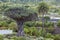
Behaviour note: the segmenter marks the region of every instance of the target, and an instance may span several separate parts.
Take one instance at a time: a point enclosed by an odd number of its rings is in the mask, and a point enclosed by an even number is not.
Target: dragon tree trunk
[[[22,21],[17,21],[18,31],[17,36],[24,36],[24,30],[23,26],[24,22]]]

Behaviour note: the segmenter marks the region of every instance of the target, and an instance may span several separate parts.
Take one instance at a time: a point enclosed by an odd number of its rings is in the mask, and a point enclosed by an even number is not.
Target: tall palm
[[[48,12],[49,8],[49,7],[45,2],[41,2],[38,7],[38,11],[40,15],[41,12],[42,16],[42,32],[43,34],[44,26],[44,15]]]

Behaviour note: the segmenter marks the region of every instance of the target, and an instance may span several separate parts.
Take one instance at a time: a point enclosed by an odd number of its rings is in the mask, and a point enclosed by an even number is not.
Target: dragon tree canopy
[[[36,12],[32,10],[28,9],[24,7],[15,7],[13,8],[8,8],[8,9],[4,11],[4,15],[13,19],[16,21],[20,21],[21,20],[26,21],[30,21],[34,20],[32,21],[38,20],[38,16]]]

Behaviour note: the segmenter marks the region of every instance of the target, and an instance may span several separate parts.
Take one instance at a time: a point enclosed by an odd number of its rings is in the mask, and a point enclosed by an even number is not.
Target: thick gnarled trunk
[[[23,29],[24,22],[22,21],[17,21],[18,31],[17,36],[24,36],[24,27]]]

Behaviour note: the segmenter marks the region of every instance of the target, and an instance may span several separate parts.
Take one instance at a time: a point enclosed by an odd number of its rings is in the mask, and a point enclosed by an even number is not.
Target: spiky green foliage
[[[48,12],[49,8],[49,7],[45,2],[41,2],[39,5],[38,10],[39,13],[44,13]]]
[[[5,10],[4,15],[9,17],[15,20],[18,20],[16,19],[21,20],[33,20],[37,19],[37,13],[32,10],[30,10],[24,7],[15,7],[11,8],[7,8],[9,9]]]

